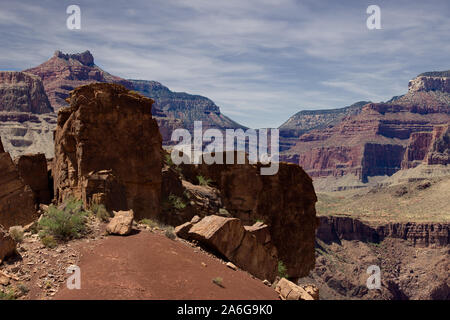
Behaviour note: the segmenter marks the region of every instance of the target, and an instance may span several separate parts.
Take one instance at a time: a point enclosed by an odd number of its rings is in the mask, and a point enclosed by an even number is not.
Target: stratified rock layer
[[[80,87],[73,91],[70,98],[70,107],[61,109],[58,116],[58,123],[55,136],[54,185],[56,199],[60,202],[71,195],[81,199],[86,192],[87,181],[92,177],[92,173],[110,170],[118,185],[123,188],[126,200],[127,208],[110,208],[114,210],[133,209],[136,219],[141,219],[145,217],[156,217],[160,210],[161,180],[161,139],[156,121],[152,119],[151,110],[152,100],[130,91],[120,85],[98,83]],[[89,204],[93,200],[88,198],[84,200]],[[96,193],[103,193],[99,189]],[[104,193],[109,193],[105,188]]]
[[[9,71],[0,71],[0,111],[6,111],[27,112],[39,114],[53,112],[43,86],[41,79],[37,76],[29,73]]]

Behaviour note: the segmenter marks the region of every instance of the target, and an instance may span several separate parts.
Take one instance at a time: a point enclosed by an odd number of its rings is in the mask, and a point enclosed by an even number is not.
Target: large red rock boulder
[[[87,194],[86,204],[91,201],[87,188],[90,184],[87,180],[94,179],[91,175],[108,169],[114,177],[115,188],[122,188],[126,201],[126,208],[119,207],[110,209],[115,210],[133,209],[137,220],[147,217],[156,217],[160,210],[161,182],[161,138],[156,121],[152,118],[151,109],[153,101],[127,89],[121,85],[113,84],[96,83],[77,88],[71,93],[70,102],[70,107],[60,109],[55,137],[55,156],[53,168],[55,197],[60,203],[70,195],[80,198]],[[95,193],[109,193],[106,186],[103,191],[97,189]]]
[[[30,186],[35,195],[36,203],[49,204],[52,199],[51,191],[50,191],[46,158],[44,154],[36,154],[34,155],[26,155],[20,156],[17,160],[17,165],[19,172],[20,176],[26,184]]]
[[[272,281],[276,278],[277,264],[278,262],[276,254],[276,250],[272,250],[251,232],[246,230],[239,219],[235,218],[227,218],[215,215],[211,215],[205,217],[201,220],[193,225],[187,233],[187,238],[196,240],[216,253],[227,258],[241,268],[247,271],[262,280],[267,279]],[[176,231],[179,236],[182,229],[186,229],[187,225],[185,223]]]
[[[20,178],[19,173],[9,154],[4,151],[3,146],[0,139],[0,224],[7,228],[17,225],[24,225],[31,222],[37,218],[37,214],[35,208],[34,195],[30,187]]]

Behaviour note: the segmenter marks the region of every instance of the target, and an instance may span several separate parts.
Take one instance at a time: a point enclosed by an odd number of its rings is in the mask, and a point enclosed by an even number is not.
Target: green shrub
[[[198,184],[202,186],[209,186],[211,184],[212,180],[208,178],[204,177],[200,175],[198,177],[197,175]]]
[[[22,228],[18,226],[14,226],[9,229],[9,233],[12,238],[18,243],[20,243],[23,241],[24,237],[24,232]]]
[[[186,205],[181,198],[175,195],[171,194],[168,199],[172,207],[178,210],[182,210],[186,208]]]
[[[24,284],[23,283],[19,283],[17,286],[17,289],[20,291],[21,295],[25,295],[30,291],[28,287]]]
[[[9,289],[8,291],[4,291],[0,290],[0,300],[14,300],[16,299],[16,295],[13,289]]]
[[[94,204],[91,206],[91,210],[94,215],[101,221],[106,222],[111,218],[111,214],[108,212],[103,204]]]
[[[280,278],[286,278],[286,279],[290,276],[287,273],[287,269],[283,262],[281,261],[279,261],[278,264],[278,274]]]
[[[214,278],[213,277],[212,282],[221,287],[223,287],[222,283],[223,281],[224,280],[220,277],[215,277],[217,278]]]
[[[174,231],[174,228],[171,226],[167,226],[169,227],[165,227],[165,236],[170,239],[172,240],[176,239],[176,235]]]
[[[41,234],[41,241],[44,246],[50,248],[54,248],[58,245],[57,244],[54,237],[51,235],[49,235]]]
[[[159,227],[159,223],[151,219],[143,219],[139,222],[142,224],[148,225],[149,227],[154,228]]]
[[[66,240],[79,237],[81,233],[86,230],[86,217],[87,213],[83,211],[83,204],[81,200],[69,199],[63,208],[59,209],[53,205],[49,206],[48,211],[44,214],[39,223],[39,227],[42,235],[50,235],[57,239]]]

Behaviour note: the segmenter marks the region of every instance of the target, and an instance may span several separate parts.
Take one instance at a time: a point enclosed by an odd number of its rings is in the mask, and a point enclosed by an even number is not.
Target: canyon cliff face
[[[98,83],[80,87],[73,91],[69,100],[71,106],[60,109],[55,137],[55,157],[53,164],[55,196],[59,203],[71,195],[84,200],[86,204],[103,203],[110,210],[124,210],[133,209],[136,220],[148,217],[155,217],[159,214],[161,189],[161,139],[156,121],[152,117],[151,112],[152,100],[129,90],[120,85]]]
[[[430,246],[437,247],[444,247],[450,245],[450,225],[447,223],[421,223],[409,222],[401,223],[399,222],[375,225],[371,225],[350,217],[326,216],[321,216],[319,228],[317,230],[317,238],[327,243],[343,240],[356,240],[365,242],[378,243],[388,237],[406,240],[418,247],[426,247]]]
[[[293,278],[305,276],[314,266],[314,237],[317,224],[315,207],[316,197],[311,179],[298,165],[285,163],[281,163],[277,174],[270,176],[260,175],[260,165],[241,164],[227,165],[216,164],[186,165],[182,166],[184,176],[192,182],[196,181],[198,176],[203,176],[212,180],[211,185],[219,190],[222,205],[232,217],[239,218],[244,225],[252,225],[258,220],[268,225],[271,241],[278,251],[278,258],[286,265],[289,276]]]
[[[27,112],[39,114],[52,112],[53,110],[45,93],[43,85],[39,77],[29,73],[8,71],[0,71],[0,111],[6,111]]]
[[[25,153],[30,153],[45,152],[47,156],[51,157],[53,153],[52,149],[53,131],[56,121],[56,117],[53,113],[53,109],[50,104],[41,81],[39,77],[30,73],[6,71],[0,71],[0,136],[2,136],[4,148],[8,151],[13,158]]]
[[[210,128],[216,128],[222,130],[230,128],[235,129],[239,128],[246,129],[246,127],[242,126],[221,113],[220,109],[214,102],[207,98],[199,95],[193,95],[182,92],[173,92],[159,82],[142,80],[130,80],[133,89],[143,95],[153,99],[155,102],[152,113],[158,123],[163,140],[163,145],[168,145],[178,143],[171,141],[171,135],[173,131],[178,128],[184,128],[193,133],[194,121],[202,121],[203,130]]]
[[[411,134],[402,163],[402,169],[413,168],[423,163],[428,165],[439,164],[445,165],[450,163],[450,127],[446,124],[441,126],[435,126],[432,131],[426,132],[416,132]]]
[[[291,117],[279,127],[280,133],[280,151],[285,151],[294,145],[297,141],[298,137],[306,133],[315,129],[324,129],[328,127],[331,127],[339,123],[345,116],[356,115],[360,113],[363,106],[371,102],[368,101],[360,101],[347,107],[341,108],[322,110],[303,110]]]
[[[30,187],[20,178],[19,173],[9,154],[5,152],[0,138],[0,225],[6,228],[17,225],[24,225],[32,222],[38,217],[35,209],[34,195]]]
[[[428,141],[422,141],[420,132],[425,136],[432,133],[435,127],[446,125],[450,122],[450,94],[446,91],[438,91],[438,89],[446,90],[444,86],[426,87],[422,89],[435,91],[423,91],[414,86],[407,94],[396,98],[387,103],[370,103],[364,106],[359,113],[343,117],[340,122],[330,127],[312,130],[300,136],[292,147],[281,154],[281,160],[300,164],[311,177],[324,177],[331,176],[338,177],[348,174],[353,174],[365,183],[370,176],[391,175],[402,168],[402,164],[407,167],[408,154],[416,160],[424,160],[426,151],[415,152],[418,145],[428,145]],[[435,162],[446,163],[445,158]]]

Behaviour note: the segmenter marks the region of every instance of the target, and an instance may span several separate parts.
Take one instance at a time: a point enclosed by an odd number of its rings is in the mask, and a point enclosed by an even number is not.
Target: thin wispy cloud
[[[220,106],[223,112],[242,124],[252,127],[277,127],[298,110],[340,107],[361,100],[381,101],[406,92],[408,79],[424,71],[449,69],[450,37],[449,4],[446,0],[414,1],[326,1],[264,0],[238,1],[234,0],[220,1],[199,0],[79,1],[75,2],[53,0],[12,2],[0,0],[0,70],[22,70],[42,63],[58,49],[67,52],[92,51],[97,64],[110,73],[126,78],[157,80],[174,90],[207,96]],[[82,30],[71,31],[66,28],[66,7],[71,4],[77,4],[81,7]],[[366,9],[372,3],[381,7],[382,30],[368,30],[366,26]]]

